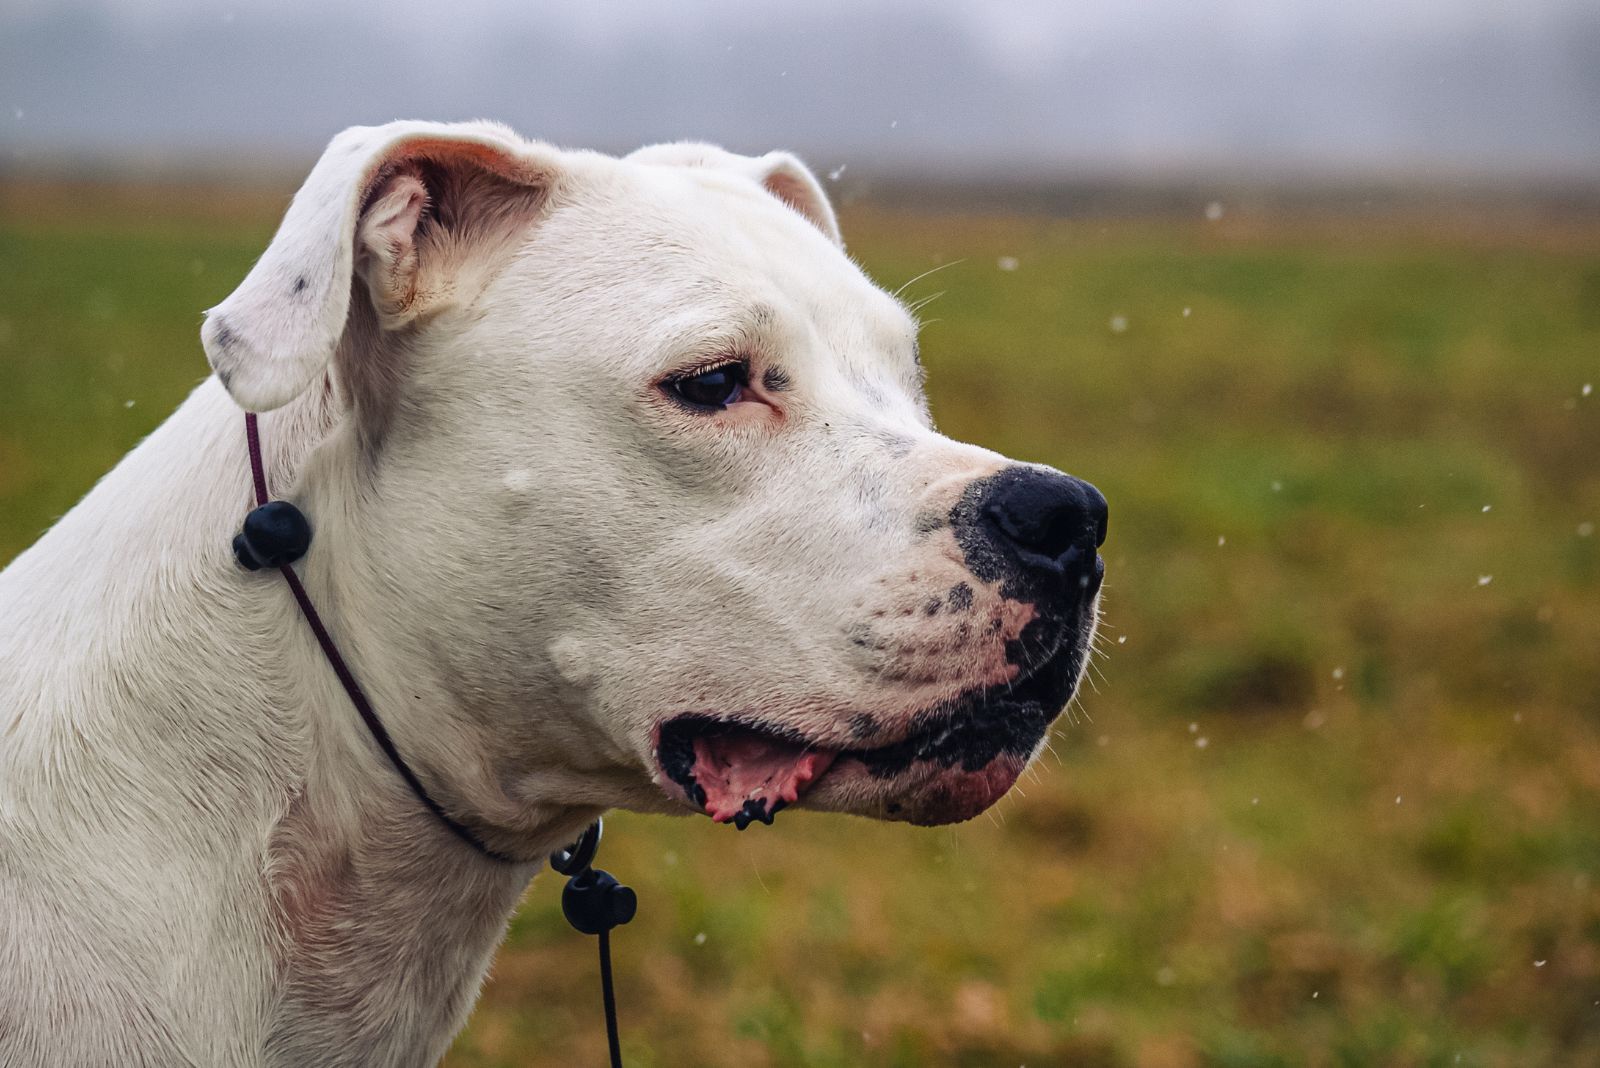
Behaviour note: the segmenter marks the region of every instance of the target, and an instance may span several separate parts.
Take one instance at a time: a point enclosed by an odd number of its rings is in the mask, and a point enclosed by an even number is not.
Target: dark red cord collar
[[[281,546],[252,531],[248,518],[242,538],[247,539],[247,549],[254,560],[242,560],[247,567],[253,562],[277,567],[286,581],[307,623],[353,705],[386,758],[422,804],[461,840],[486,857],[507,864],[528,863],[491,848],[475,833],[450,815],[430,795],[400,754],[391,737],[333,641],[291,564],[309,547],[310,528],[301,515],[304,526],[304,544],[281,547],[294,554],[284,560],[285,551],[272,552]],[[248,449],[258,509],[276,505],[280,510],[295,507],[284,501],[270,503],[262,458],[256,413],[245,413]]]

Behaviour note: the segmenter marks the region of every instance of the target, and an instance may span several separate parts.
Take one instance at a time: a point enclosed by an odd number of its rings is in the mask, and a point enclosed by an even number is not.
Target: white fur
[[[813,176],[786,153],[750,160],[704,146],[665,146],[622,160],[531,143],[496,125],[402,123],[341,133],[313,169],[260,262],[205,322],[204,345],[217,373],[0,578],[0,1065],[415,1065],[436,1062],[465,1019],[507,919],[540,859],[608,806],[683,812],[658,785],[649,732],[665,714],[690,708],[751,710],[821,737],[840,734],[846,713],[867,708],[889,723],[1006,667],[997,646],[1026,620],[1013,613],[999,638],[964,637],[908,608],[967,576],[950,538],[913,539],[914,514],[948,508],[963,485],[1006,461],[933,432],[921,396],[911,317],[841,254],[836,220]],[[417,804],[370,740],[275,572],[244,573],[228,544],[252,503],[240,406],[259,411],[272,491],[304,509],[317,533],[300,570],[310,593],[403,753],[439,801],[499,848],[535,862],[507,867],[474,855]],[[792,384],[713,417],[679,410],[659,390],[661,376],[730,353],[785,372]],[[819,808],[859,809],[863,800],[843,787],[814,796]],[[868,619],[884,634],[869,651],[841,639]]]

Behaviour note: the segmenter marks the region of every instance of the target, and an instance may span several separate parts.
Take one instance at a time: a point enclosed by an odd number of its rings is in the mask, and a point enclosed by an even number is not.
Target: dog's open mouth
[[[1082,651],[1064,650],[1038,669],[1006,686],[978,689],[912,718],[909,729],[898,737],[877,735],[885,744],[869,747],[831,745],[781,728],[704,714],[683,714],[661,723],[656,738],[657,759],[663,777],[681,789],[688,801],[720,823],[730,822],[742,830],[753,822],[772,823],[775,815],[827,781],[828,808],[924,823],[953,822],[976,815],[1009,789],[1072,692]]]
[[[741,830],[756,820],[770,825],[776,813],[794,802],[830,768],[840,751],[820,748],[796,736],[709,717],[691,715],[679,717],[661,726],[657,751],[663,772],[717,822],[732,822]]]

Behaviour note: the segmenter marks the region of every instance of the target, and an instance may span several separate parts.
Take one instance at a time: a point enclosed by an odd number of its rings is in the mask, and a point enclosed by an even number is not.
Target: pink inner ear
[[[811,195],[804,182],[795,176],[782,171],[777,171],[767,176],[764,185],[773,194],[793,208],[811,217],[812,213],[810,209]]]
[[[413,173],[400,172],[388,178],[363,214],[360,229],[361,243],[376,250],[386,247],[393,247],[397,242],[410,243],[429,200],[427,189],[420,178]]]
[[[806,218],[834,242],[843,245],[842,237],[833,211],[821,189],[809,174],[796,170],[803,166],[791,157],[781,153],[782,158],[762,177],[762,185],[773,195]]]
[[[375,198],[362,214],[357,236],[358,257],[357,270],[365,277],[379,313],[389,316],[403,315],[411,306],[418,291],[419,260],[416,237],[421,218],[429,202],[429,194],[420,177],[411,172],[399,172],[384,180]]]

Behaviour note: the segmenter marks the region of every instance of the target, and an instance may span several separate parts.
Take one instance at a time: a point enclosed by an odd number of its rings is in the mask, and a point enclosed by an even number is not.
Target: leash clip
[[[597,852],[603,833],[603,819],[598,818],[588,826],[576,840],[565,848],[550,855],[549,862],[552,869],[558,873],[570,878],[579,875],[590,866]]]

